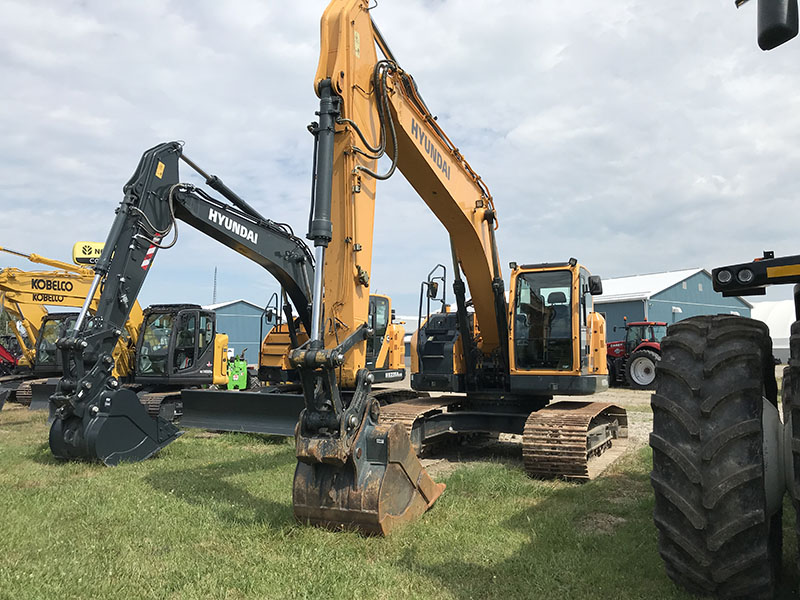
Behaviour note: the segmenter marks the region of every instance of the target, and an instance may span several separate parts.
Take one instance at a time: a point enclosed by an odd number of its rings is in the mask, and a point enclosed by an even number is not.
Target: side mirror
[[[758,0],[758,45],[763,50],[770,50],[790,40],[798,35],[798,9],[797,0]]]
[[[594,296],[601,295],[603,292],[601,276],[594,275],[589,277],[588,281],[589,289],[589,293]]]
[[[394,323],[396,319],[396,312],[394,308],[392,308],[391,311],[391,320],[390,322]]]
[[[439,283],[435,281],[431,281],[428,283],[427,296],[430,299],[435,299],[438,294]]]

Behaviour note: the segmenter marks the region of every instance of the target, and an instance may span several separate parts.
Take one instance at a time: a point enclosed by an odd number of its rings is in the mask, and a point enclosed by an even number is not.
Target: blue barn
[[[229,335],[229,347],[237,355],[246,349],[245,356],[248,364],[257,364],[261,340],[272,327],[274,323],[268,322],[264,314],[264,309],[246,300],[241,299],[204,306],[205,309],[214,310],[216,314],[216,332]]]
[[[739,297],[725,297],[714,291],[710,273],[704,269],[695,268],[684,270],[607,279],[603,279],[603,294],[594,298],[595,310],[606,317],[607,341],[616,341],[625,339],[624,316],[630,322],[647,320],[664,322],[671,324],[692,316],[714,314],[733,314],[750,317],[752,305]]]

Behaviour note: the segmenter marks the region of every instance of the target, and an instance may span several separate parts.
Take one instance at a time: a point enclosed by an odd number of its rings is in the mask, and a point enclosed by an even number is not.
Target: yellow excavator
[[[0,246],[0,251],[25,258],[34,263],[48,266],[56,269],[47,271],[25,271],[14,268],[0,269],[0,307],[7,312],[16,326],[11,329],[19,345],[21,354],[16,365],[15,373],[0,377],[0,394],[12,401],[30,403],[32,386],[62,374],[62,367],[56,347],[56,342],[65,328],[77,317],[75,312],[48,312],[47,306],[78,308],[82,305],[89,289],[93,272],[89,269],[36,254],[26,254]],[[133,351],[142,321],[142,312],[137,302],[132,309],[130,317],[125,326],[125,335],[121,337],[114,350],[115,377],[128,378],[133,370]],[[96,298],[90,306],[96,309]]]
[[[607,388],[604,321],[592,308],[592,295],[602,293],[601,282],[573,259],[557,264],[512,264],[508,302],[496,242],[497,213],[489,190],[427,108],[411,75],[402,69],[371,17],[369,3],[364,0],[333,0],[322,17],[320,62],[313,85],[320,99],[319,122],[309,127],[316,138],[314,203],[308,238],[314,241],[316,265],[311,340],[290,354],[290,362],[300,372],[307,403],[296,430],[297,467],[293,489],[294,511],[299,519],[328,527],[352,527],[381,534],[428,509],[442,491],[425,474],[410,448],[453,432],[508,431],[522,434],[526,470],[533,475],[586,479],[594,475],[590,460],[627,435],[627,415],[619,406],[592,402],[549,402],[553,395],[587,395]],[[418,332],[413,344],[412,385],[421,395],[380,408],[371,396],[361,332],[367,325],[376,181],[389,178],[398,169],[443,225],[451,241],[456,311],[433,314]],[[391,159],[386,172],[378,172],[378,158]],[[453,392],[449,396],[428,398],[425,392]],[[352,397],[344,399],[340,388],[355,388]]]
[[[374,383],[401,381],[405,378],[405,351],[404,342],[405,330],[402,323],[396,320],[390,297],[382,294],[371,294],[369,300],[369,323],[374,332],[367,340],[365,363],[366,367],[372,374]],[[298,375],[289,362],[289,351],[308,341],[308,333],[297,326],[291,327],[289,322],[292,318],[289,306],[284,303],[284,314],[277,308],[277,293],[273,297],[275,305],[267,308],[267,314],[278,321],[263,339],[260,351],[258,377],[261,382],[279,385],[298,381]]]

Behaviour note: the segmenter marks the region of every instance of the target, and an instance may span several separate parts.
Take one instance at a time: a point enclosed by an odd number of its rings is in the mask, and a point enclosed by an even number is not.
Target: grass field
[[[417,522],[384,539],[324,531],[296,524],[291,513],[291,484],[295,461],[290,440],[247,435],[188,433],[151,461],[112,468],[91,464],[58,464],[49,453],[45,415],[9,405],[0,413],[0,501],[3,517],[0,532],[0,599],[85,598],[407,598],[588,599],[690,598],[667,579],[657,552],[649,482],[650,454],[648,447],[630,453],[603,478],[585,485],[529,480],[518,465],[500,461],[460,466],[444,478],[449,487],[434,508]],[[786,506],[786,564],[792,576],[795,551],[794,520]],[[796,582],[790,576],[781,594],[788,598]]]

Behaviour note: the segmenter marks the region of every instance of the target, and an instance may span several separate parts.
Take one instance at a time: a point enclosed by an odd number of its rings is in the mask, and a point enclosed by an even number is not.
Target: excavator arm
[[[57,260],[58,259],[51,259],[35,253],[26,254],[4,247],[0,247],[0,251],[4,252],[24,258],[36,264],[42,264],[60,270],[87,276],[91,277],[93,274],[91,269]]]
[[[147,458],[181,435],[176,427],[162,418],[149,416],[132,391],[122,388],[111,374],[113,363],[111,351],[139,293],[158,250],[171,247],[177,240],[176,219],[187,223],[261,265],[277,279],[292,301],[302,323],[308,328],[310,320],[309,301],[313,266],[307,246],[285,226],[266,219],[215,177],[207,174],[184,155],[181,142],[161,144],[145,152],[133,176],[123,188],[124,195],[102,253],[95,266],[95,276],[74,329],[58,343],[67,369],[52,399],[58,409],[50,434],[50,447],[57,458],[99,460],[108,465]],[[229,200],[231,205],[217,200],[200,188],[180,182],[178,166],[181,160],[201,174],[208,185]],[[94,317],[87,317],[89,305],[103,283]]]
[[[316,260],[311,340],[292,354],[292,363],[301,373],[307,409],[301,414],[296,437],[298,464],[294,484],[295,514],[301,519],[324,526],[345,526],[385,534],[398,523],[414,518],[433,504],[444,488],[433,483],[412,453],[406,431],[378,424],[378,409],[370,394],[371,375],[364,369],[364,332],[367,327],[376,181],[389,178],[398,168],[449,232],[456,275],[456,297],[461,318],[459,327],[472,355],[477,350],[507,370],[507,308],[495,236],[496,217],[490,192],[438,124],[423,102],[412,77],[400,67],[370,17],[368,2],[361,0],[333,0],[322,17],[320,59],[314,86],[320,99],[319,122],[310,126],[316,137],[314,207],[308,238],[314,241]],[[460,276],[462,270],[471,291],[480,338],[475,339],[467,329],[465,285]],[[372,444],[383,444],[387,454],[364,458]],[[392,161],[386,173],[377,172],[378,159],[387,155]],[[371,496],[372,487],[383,490],[381,499]],[[345,397],[340,388],[355,389]]]

